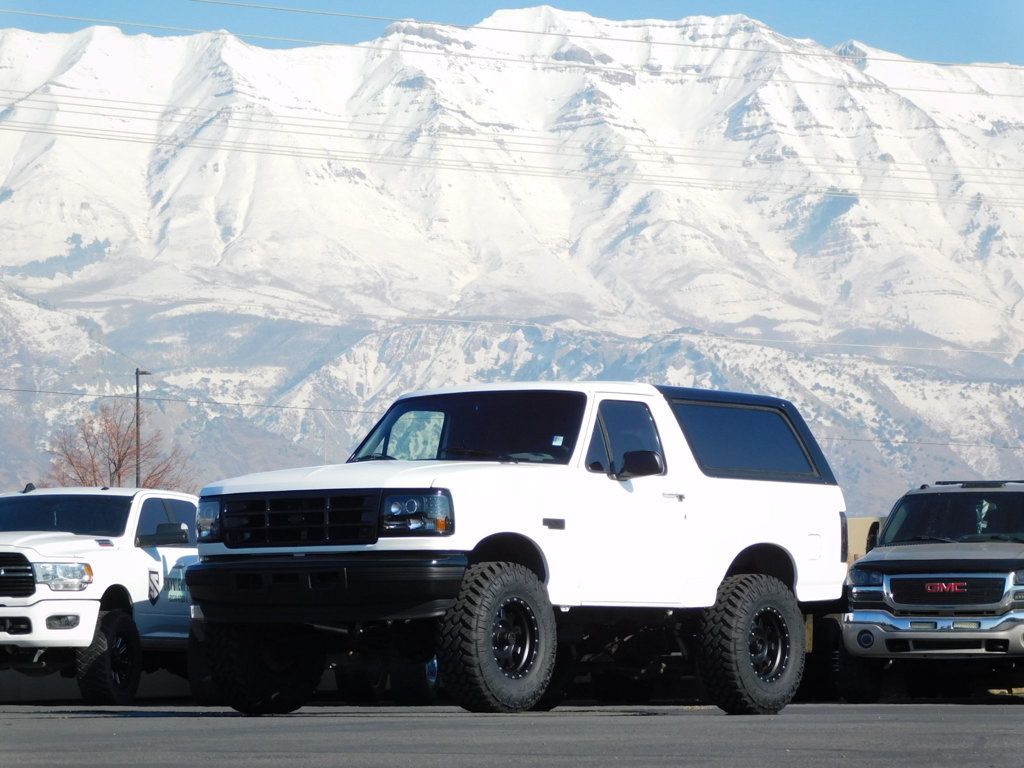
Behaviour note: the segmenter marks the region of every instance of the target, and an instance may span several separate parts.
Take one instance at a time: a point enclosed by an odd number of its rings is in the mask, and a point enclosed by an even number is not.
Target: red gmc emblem
[[[965,593],[968,591],[966,582],[925,582],[925,591],[928,593]]]

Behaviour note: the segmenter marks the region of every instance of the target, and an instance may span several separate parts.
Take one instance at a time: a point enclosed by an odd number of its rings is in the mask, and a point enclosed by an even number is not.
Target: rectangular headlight
[[[883,574],[880,572],[866,569],[856,568],[852,568],[849,573],[848,581],[852,586],[873,587],[878,587],[883,585]]]
[[[33,563],[32,567],[35,580],[37,584],[44,584],[54,591],[82,591],[93,581],[93,572],[90,565],[86,563]]]
[[[220,498],[204,498],[199,501],[196,517],[197,542],[217,542],[221,540],[220,533]]]
[[[454,517],[452,500],[449,492],[444,489],[416,489],[412,490],[387,491],[383,494],[380,518],[380,536],[388,536],[451,535],[454,531]]]

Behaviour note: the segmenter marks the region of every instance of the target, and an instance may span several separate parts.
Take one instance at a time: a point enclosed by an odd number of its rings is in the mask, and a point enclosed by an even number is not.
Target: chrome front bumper
[[[851,655],[875,658],[993,658],[1012,656],[1024,656],[1024,611],[1011,611],[998,616],[896,616],[884,609],[857,610],[844,614],[842,625],[844,646]]]

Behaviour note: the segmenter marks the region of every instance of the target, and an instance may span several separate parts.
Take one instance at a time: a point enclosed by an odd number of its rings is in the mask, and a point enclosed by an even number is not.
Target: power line
[[[666,46],[692,49],[757,53],[781,53],[788,56],[847,60],[852,62],[871,61],[901,64],[917,64],[947,67],[979,68],[1020,71],[1022,67],[1009,64],[981,62],[967,63],[916,60],[897,56],[890,57],[840,54],[833,51],[787,51],[783,52],[767,49],[658,40],[647,40],[551,31],[488,26],[480,24],[467,25],[427,20],[370,15],[342,12],[221,0],[190,0],[202,4],[339,18],[397,23],[409,23],[425,26],[456,29],[466,31],[487,31],[608,42]],[[641,31],[652,29],[671,31],[679,31],[681,26],[670,24],[653,24],[644,19],[643,26],[635,27]],[[621,27],[630,23],[594,18],[595,22]]]
[[[768,164],[761,166],[766,172],[806,174],[816,167],[827,172],[855,176],[858,181],[903,181],[975,183],[990,186],[1024,187],[1024,175],[1017,181],[1011,179],[971,178],[970,171],[937,171],[923,166],[921,170],[904,170],[897,173],[872,173],[853,164],[833,164],[812,160],[804,166],[781,168]],[[316,126],[291,123],[286,120],[257,119],[212,111],[211,115],[223,117],[225,127],[232,125],[254,132],[288,136],[304,136],[344,141],[369,143],[380,136],[391,136],[396,140],[409,137],[409,131],[345,129],[354,135],[347,136],[321,130],[304,130]],[[467,137],[452,133],[453,141],[438,140],[436,136],[429,136],[434,147],[566,158],[594,159],[593,153],[556,150],[553,142],[537,144],[493,137]],[[103,112],[92,109],[79,110],[66,108],[58,101],[29,97],[7,104],[24,110],[54,112],[59,115],[73,115],[164,124],[187,124],[199,116],[146,112],[142,115]],[[749,167],[744,163],[724,163],[719,159],[700,159],[690,155],[663,151],[655,145],[643,148],[646,154],[641,156],[630,154],[628,158],[640,162],[661,162],[668,159],[673,165],[721,168],[728,167],[743,171]],[[84,126],[57,126],[48,123],[48,127],[79,128],[86,130],[114,130]],[[142,111],[131,107],[107,107],[126,112]],[[56,110],[34,104],[51,104]],[[297,130],[282,128],[292,125],[301,129]]]
[[[464,159],[452,160],[439,158],[424,160],[383,156],[379,154],[221,140],[217,141],[190,138],[187,142],[177,137],[162,138],[139,132],[92,128],[61,127],[21,121],[8,120],[0,124],[1,131],[113,141],[146,145],[171,147],[178,150],[198,148],[220,150],[281,157],[330,160],[404,167],[430,168],[463,172],[557,179],[577,179],[618,183],[630,182],[656,187],[702,189],[712,192],[776,192],[794,194],[815,194],[831,198],[929,203],[945,202],[960,205],[976,205],[980,199],[1008,207],[1024,207],[1024,198],[1004,198],[988,195],[981,199],[976,192],[974,199],[903,191],[888,192],[877,190],[860,191],[791,183],[764,184],[760,182],[726,181],[687,176],[615,171],[597,171],[570,169],[561,170],[519,163],[478,162]]]
[[[148,402],[187,404],[188,405],[212,405],[226,407],[245,407],[259,409],[310,411],[329,413],[349,413],[361,415],[381,415],[383,411],[284,405],[260,403],[250,403],[210,400],[191,398],[177,398],[150,396],[140,396],[140,400]],[[819,441],[869,443],[879,445],[901,445],[926,447],[975,448],[998,451],[1024,451],[1024,445],[998,445],[952,441],[948,442],[901,439],[887,439],[840,436],[818,436]],[[123,395],[22,388],[0,387],[0,392],[4,392],[39,395],[62,396],[78,399],[107,399],[134,400],[134,395],[127,394]]]
[[[341,408],[331,408],[261,403],[208,400],[192,398],[176,398],[140,395],[140,400],[151,402],[196,405],[206,405],[260,409],[310,411],[329,413],[348,413],[364,415],[378,415],[384,412]],[[0,387],[0,392],[41,395],[61,396],[83,399],[96,399],[135,400],[134,394],[109,394],[22,388]]]
[[[430,55],[463,60],[527,65],[544,69],[576,69],[584,71],[645,74],[657,77],[668,74],[687,79],[735,80],[745,83],[767,83],[776,82],[772,77],[761,78],[739,75],[712,74],[706,71],[689,71],[678,69],[651,69],[647,67],[611,66],[574,61],[486,55],[432,49],[307,39],[232,32],[224,33],[239,39],[261,40],[320,46],[335,46],[374,52]],[[929,88],[914,86],[894,86],[874,79],[840,82],[787,78],[786,82],[792,84],[859,89],[885,90],[903,93],[934,93],[946,96],[959,95],[993,98],[1024,98],[1024,93],[1004,93],[985,90],[980,84],[972,81],[974,90],[952,90],[948,88]],[[84,17],[0,8],[0,13],[118,26],[131,27],[192,34],[221,34],[202,29],[112,19]],[[854,69],[857,76],[869,78],[867,74]]]
[[[894,438],[888,439],[847,437],[843,436],[815,436],[820,441],[840,442],[869,443],[879,445],[902,445],[922,447],[971,448],[977,448],[1001,451],[1024,451],[1024,445],[998,445],[978,443],[959,442],[923,441]]]
[[[87,96],[76,93],[63,96],[54,94],[38,95],[36,91],[22,91],[0,88],[0,93],[15,94],[22,97],[9,103],[10,108],[28,100],[41,101],[59,106],[63,101],[76,106],[92,106],[76,104],[81,101],[116,105],[108,108],[159,115],[182,113],[186,118],[192,115],[224,116],[226,110],[161,103]],[[357,131],[363,130],[369,135],[385,135],[408,136],[410,125],[326,117],[308,117],[301,115],[289,114],[286,121],[275,115],[273,119],[244,116],[242,120],[256,124],[288,125]],[[541,146],[589,148],[588,142],[577,142],[545,133],[532,132],[516,127],[503,125],[498,127],[511,127],[524,138],[518,138],[514,135],[491,135],[472,138],[484,142],[530,146]],[[750,152],[706,148],[687,145],[630,142],[623,141],[620,147],[662,151],[679,150],[682,157],[693,155],[717,158],[723,157],[746,160],[750,157]],[[893,161],[884,165],[903,168],[912,173],[925,173],[947,169],[952,173],[971,172],[1024,174],[1024,168],[1008,168],[996,166],[943,165],[923,162]],[[826,167],[858,169],[858,164],[851,162],[830,164],[811,156],[787,153],[786,158]],[[239,120],[233,112],[226,115],[228,119]],[[461,134],[455,134],[459,139],[467,140],[471,138]],[[48,87],[60,86],[60,83],[46,83]],[[350,126],[365,126],[361,130]],[[496,127],[485,123],[483,127]],[[844,138],[856,138],[858,134]]]

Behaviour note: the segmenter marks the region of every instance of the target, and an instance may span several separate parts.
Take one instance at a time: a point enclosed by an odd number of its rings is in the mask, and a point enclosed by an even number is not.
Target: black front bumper
[[[212,622],[250,623],[284,622],[340,626],[355,622],[433,618],[442,615],[457,597],[468,562],[467,554],[458,552],[401,552],[293,556],[232,556],[204,561],[186,569],[186,582],[193,602],[199,606],[204,620]]]

